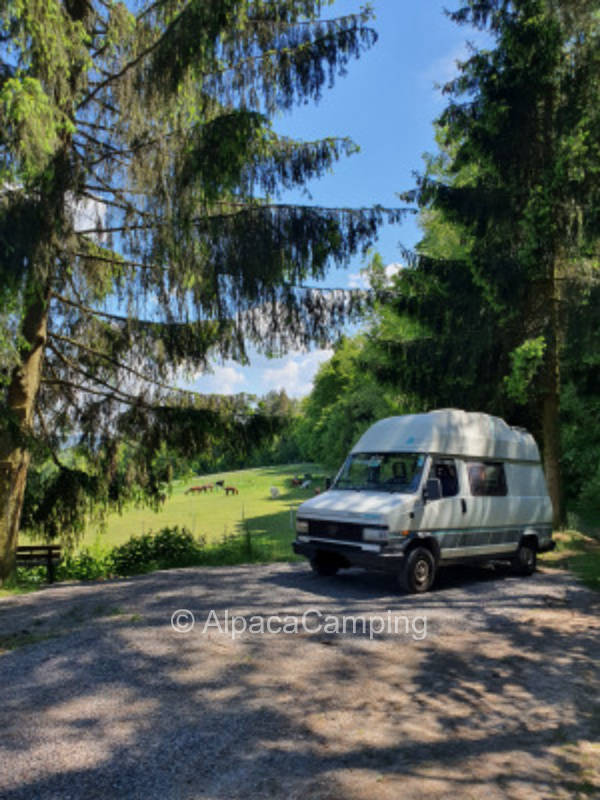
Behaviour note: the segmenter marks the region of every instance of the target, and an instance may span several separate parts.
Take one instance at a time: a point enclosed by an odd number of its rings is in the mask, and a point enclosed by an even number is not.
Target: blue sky
[[[298,139],[311,140],[328,136],[348,136],[360,146],[361,152],[337,163],[332,173],[308,185],[313,203],[326,206],[362,207],[377,204],[395,207],[401,205],[397,193],[414,186],[413,172],[422,168],[422,153],[434,150],[432,122],[444,109],[445,101],[435,83],[442,84],[456,74],[456,60],[467,56],[466,41],[482,41],[473,29],[456,26],[444,15],[444,8],[458,7],[458,2],[431,0],[371,0],[376,16],[374,25],[379,37],[378,42],[357,61],[351,63],[346,76],[337,80],[333,89],[326,90],[320,103],[304,105],[277,119],[274,126],[279,133]],[[251,365],[246,367],[230,362],[215,364],[213,374],[200,376],[191,386],[197,391],[225,394],[243,392],[262,394],[272,389],[285,388],[290,396],[299,397],[309,393],[318,365],[331,356],[331,351],[315,349],[307,353],[291,353],[280,359],[268,359],[258,354],[251,354]],[[386,264],[401,262],[400,244],[410,248],[418,241],[419,231],[414,219],[408,218],[400,225],[383,227],[376,247]],[[332,270],[323,285],[349,287],[359,285],[364,262],[357,257],[347,270]],[[330,14],[340,15],[358,10],[360,3],[353,0],[336,0]],[[284,201],[307,203],[307,198],[298,192],[285,194]]]

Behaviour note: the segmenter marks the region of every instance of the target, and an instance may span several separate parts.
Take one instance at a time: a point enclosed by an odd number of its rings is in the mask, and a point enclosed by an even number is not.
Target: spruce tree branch
[[[144,60],[149,55],[157,49],[179,20],[186,10],[185,7],[169,24],[158,38],[133,59],[125,64],[118,72],[112,74],[96,86],[93,91],[89,93],[80,101],[76,107],[77,112],[91,100],[95,99],[97,94],[111,83],[118,80]]]
[[[128,202],[126,196],[120,187],[115,187],[110,184],[100,175],[95,172],[93,174],[95,178],[101,186],[85,185],[84,188],[94,191],[99,191],[112,194],[124,202]],[[144,196],[148,193],[142,192],[137,192],[134,190],[127,189],[127,194],[138,194]],[[101,188],[103,185],[104,189]]]
[[[278,56],[283,54],[300,53],[305,50],[309,50],[331,38],[331,33],[326,35],[304,42],[293,47],[285,47],[274,50],[268,50],[260,54],[250,56],[239,60],[235,63],[205,72],[199,73],[201,77],[207,78],[212,76],[225,74],[225,73],[238,70],[242,67],[265,60],[272,59],[275,52]]]
[[[143,19],[159,7],[164,4],[165,0],[157,0],[153,3],[151,5],[144,9],[136,16],[136,20],[139,21]]]
[[[61,295],[53,293],[53,298],[64,304],[71,306],[91,316],[99,316],[121,322],[130,322],[129,318],[94,309],[81,303],[78,303]],[[148,321],[137,320],[138,323],[144,324],[152,324]]]
[[[50,437],[44,417],[38,405],[36,405],[36,411],[45,440],[45,444],[52,459],[58,468],[62,470],[66,468],[64,466],[58,457],[55,450],[50,443]]]
[[[80,119],[77,124],[82,125],[106,132],[114,135],[114,129],[97,123],[86,120]]]
[[[84,369],[79,365],[68,358],[49,341],[48,347],[54,354],[60,360],[70,369],[76,372],[83,377],[92,382],[112,391],[117,396],[127,398],[127,402],[134,404],[139,398],[114,386]]]
[[[109,142],[99,139],[95,137],[83,130],[78,130],[76,135],[84,137],[86,140],[99,147],[107,149],[115,149]]]
[[[133,230],[148,230],[157,227],[157,225],[143,224],[136,224],[134,225],[123,225],[123,226],[92,228],[74,231],[75,236],[84,236],[94,234],[98,234],[100,235],[114,233],[120,233]]]
[[[349,14],[334,18],[322,18],[311,20],[297,20],[290,22],[265,18],[250,18],[246,20],[246,24],[251,25],[263,25],[275,28],[283,28],[288,29],[304,27],[315,27],[319,25],[335,25],[339,28],[348,20],[355,18],[357,16]]]
[[[197,392],[170,385],[146,375],[103,352],[90,347],[74,339],[50,332],[49,336],[53,339],[60,341],[86,351],[92,355],[103,359],[110,363],[119,369],[122,369],[147,382],[151,383],[159,388],[167,390],[171,392],[177,392],[185,394],[205,398],[202,393]]]
[[[124,202],[118,202],[115,200],[111,200],[98,197],[87,191],[81,191],[81,195],[100,204],[113,207],[125,212],[133,213],[143,218],[149,218],[151,215],[147,212],[137,208],[132,203]]]
[[[145,264],[141,262],[132,261],[127,259],[97,255],[92,253],[74,252],[73,255],[79,258],[90,260],[105,262],[115,266],[124,265],[144,269],[151,269],[154,265]]]
[[[82,188],[92,191],[97,191],[110,194],[113,194],[124,199],[125,195],[122,189],[110,186],[104,182],[104,186],[100,186],[92,184],[84,184]],[[135,190],[129,188],[125,191],[129,194],[133,194],[142,196],[146,196],[148,192],[141,190]],[[101,178],[97,177],[98,180],[102,182]]]
[[[130,405],[139,405],[148,408],[153,408],[150,406],[139,399],[127,399],[119,397],[114,393],[110,393],[106,392],[67,380],[56,378],[49,379],[47,378],[42,378],[41,382],[46,385],[50,385],[63,386],[84,393],[98,395],[114,401],[121,402]]]

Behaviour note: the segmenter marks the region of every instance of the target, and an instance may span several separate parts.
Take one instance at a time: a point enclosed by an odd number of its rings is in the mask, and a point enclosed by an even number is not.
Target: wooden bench
[[[60,545],[29,545],[25,546],[18,546],[16,553],[16,567],[46,566],[47,570],[47,578],[49,583],[53,583],[55,576],[55,566],[59,564],[62,558]]]

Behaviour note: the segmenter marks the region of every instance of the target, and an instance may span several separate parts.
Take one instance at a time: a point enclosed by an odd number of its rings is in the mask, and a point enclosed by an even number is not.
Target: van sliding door
[[[469,523],[474,527],[470,539],[470,552],[463,555],[500,555],[512,552],[518,544],[519,532],[515,526],[510,525],[509,503],[505,464],[500,461],[468,459],[465,463],[470,495],[469,501],[472,507],[472,513],[469,517]]]

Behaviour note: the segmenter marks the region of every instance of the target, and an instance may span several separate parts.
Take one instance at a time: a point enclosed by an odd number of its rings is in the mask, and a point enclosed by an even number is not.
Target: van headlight
[[[365,527],[363,530],[363,540],[366,541],[376,542],[387,541],[388,537],[388,532],[387,528],[383,528]]]
[[[309,524],[308,520],[300,519],[296,519],[296,532],[299,534],[307,534],[309,531]]]

